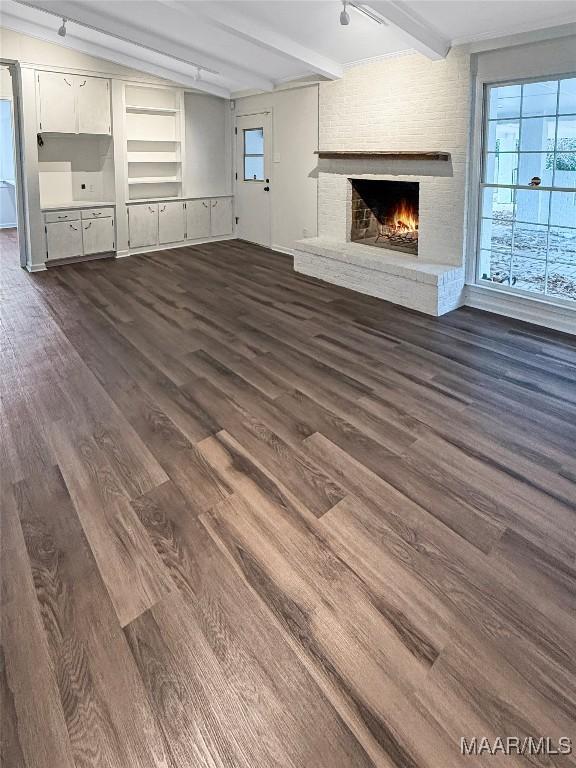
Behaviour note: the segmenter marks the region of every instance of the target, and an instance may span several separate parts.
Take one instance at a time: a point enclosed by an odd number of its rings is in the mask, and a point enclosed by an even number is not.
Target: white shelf
[[[175,114],[179,112],[179,110],[175,108],[166,108],[149,106],[133,105],[126,105],[126,111],[130,113],[153,114]]]
[[[128,152],[127,155],[128,163],[180,163],[180,160],[176,152]]]
[[[128,179],[128,185],[143,184],[153,184],[176,183],[181,183],[181,178],[172,176],[170,177],[137,177]]]

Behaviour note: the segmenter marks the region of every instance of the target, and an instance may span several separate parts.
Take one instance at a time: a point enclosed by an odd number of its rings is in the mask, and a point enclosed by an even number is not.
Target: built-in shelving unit
[[[148,199],[152,196],[166,198],[178,197],[182,195],[182,170],[184,146],[184,112],[183,93],[177,88],[145,86],[131,84],[125,86],[125,122],[127,149],[127,188],[126,197],[127,201]]]

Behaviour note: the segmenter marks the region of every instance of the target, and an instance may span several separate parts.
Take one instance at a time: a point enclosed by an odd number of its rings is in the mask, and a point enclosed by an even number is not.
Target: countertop
[[[58,203],[58,204],[42,206],[41,211],[53,211],[58,210],[94,208],[115,206],[115,202],[109,201],[105,202],[99,201],[80,201],[76,200],[65,203]]]

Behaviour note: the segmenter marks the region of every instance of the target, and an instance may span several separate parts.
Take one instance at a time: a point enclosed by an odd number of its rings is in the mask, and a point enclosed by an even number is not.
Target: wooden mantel
[[[417,160],[450,161],[450,153],[445,152],[405,151],[348,151],[325,150],[321,150],[314,152],[322,159],[385,159],[408,160]]]

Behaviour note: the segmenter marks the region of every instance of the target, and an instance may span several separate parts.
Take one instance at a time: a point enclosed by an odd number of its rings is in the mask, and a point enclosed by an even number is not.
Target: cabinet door
[[[232,198],[211,199],[211,228],[210,232],[212,236],[222,236],[232,234]]]
[[[110,102],[109,81],[101,78],[77,76],[76,80],[77,86],[77,97],[78,129],[79,133],[111,135],[111,109]]]
[[[44,132],[77,133],[75,77],[71,75],[47,72],[40,72],[36,75],[38,79],[39,131]]]
[[[159,244],[165,244],[179,242],[185,240],[185,226],[184,203],[179,201],[159,203]]]
[[[110,252],[114,250],[115,246],[114,229],[114,218],[105,218],[103,219],[94,219],[87,221],[82,221],[83,251],[85,255]]]
[[[80,220],[72,222],[66,222],[48,223],[46,227],[48,258],[49,260],[75,257],[81,256],[83,252],[82,245],[82,233]]]
[[[187,239],[195,239],[210,237],[210,200],[194,200],[186,202],[186,221]]]
[[[129,244],[131,248],[158,245],[158,204],[142,204],[129,206]]]

